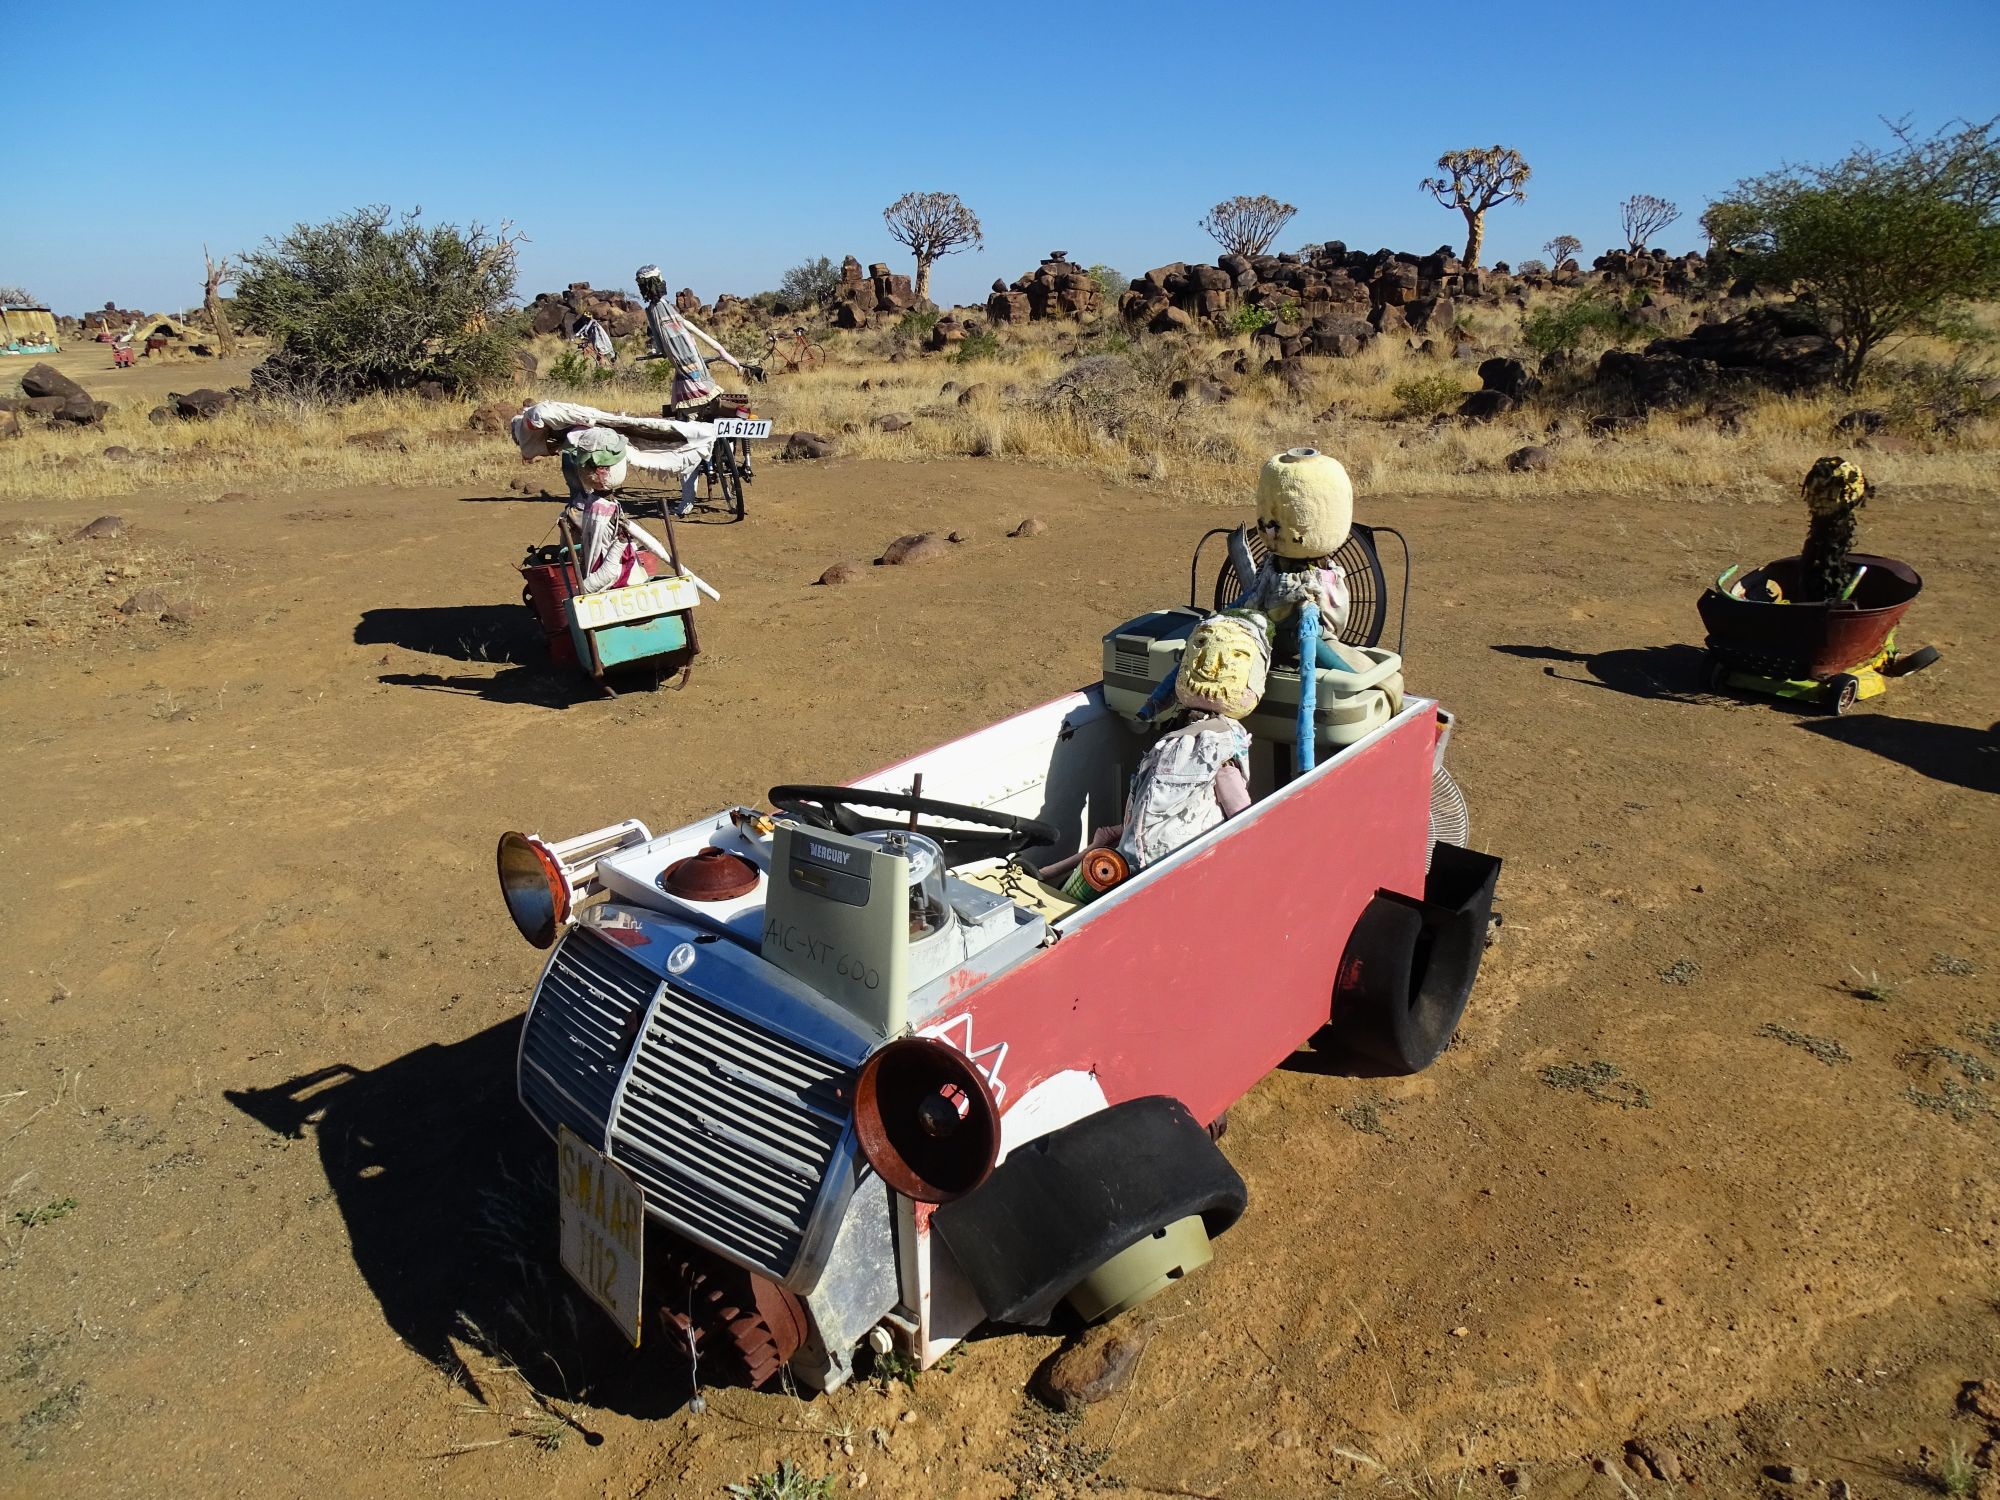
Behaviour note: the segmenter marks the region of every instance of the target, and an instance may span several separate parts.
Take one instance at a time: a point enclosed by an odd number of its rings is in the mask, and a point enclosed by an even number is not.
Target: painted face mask
[[[1258,520],[1267,549],[1278,558],[1309,559],[1331,555],[1346,541],[1352,522],[1353,490],[1349,477],[1340,462],[1309,448],[1295,448],[1271,457],[1260,472],[1257,493]]]
[[[1864,503],[1868,486],[1858,466],[1843,458],[1828,456],[1816,461],[1802,482],[1802,492],[1810,513],[1816,517],[1833,515]]]
[[[1263,697],[1270,661],[1269,634],[1260,617],[1247,614],[1224,614],[1211,617],[1193,629],[1182,657],[1175,684],[1175,698],[1184,707],[1201,710],[1238,720],[1254,710]]]

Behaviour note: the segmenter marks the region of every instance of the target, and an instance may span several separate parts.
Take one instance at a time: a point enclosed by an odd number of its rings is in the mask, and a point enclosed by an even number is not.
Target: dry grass
[[[1398,383],[1439,373],[1476,389],[1475,364],[1420,353],[1383,338],[1354,360],[1309,360],[1298,390],[1263,372],[1250,338],[1137,338],[1039,324],[1004,334],[996,357],[966,361],[918,352],[915,340],[892,332],[823,335],[830,363],[817,371],[778,374],[751,392],[781,433],[802,428],[836,437],[840,455],[893,460],[954,456],[1005,457],[1157,488],[1186,503],[1238,503],[1249,471],[1276,449],[1304,442],[1341,456],[1364,491],[1492,495],[1659,491],[1665,494],[1777,500],[1791,497],[1799,476],[1819,454],[1854,445],[1833,432],[1840,414],[1858,405],[1893,405],[1889,391],[1753,399],[1732,433],[1700,414],[1656,415],[1643,429],[1605,440],[1578,431],[1590,397],[1541,402],[1489,424],[1399,418]],[[468,404],[382,396],[341,408],[239,409],[209,423],[150,425],[141,406],[118,410],[95,430],[32,429],[0,447],[0,500],[62,500],[156,489],[269,490],[350,485],[499,486],[522,471],[505,437],[467,431]],[[1987,414],[1945,438],[1934,434],[1862,456],[1871,476],[1884,485],[1972,487],[1989,479],[2000,420]],[[545,378],[510,393],[555,395],[633,411],[655,411],[663,395],[644,367],[626,361],[612,384],[563,390],[545,376],[563,346],[552,337],[533,344]],[[1518,349],[1520,314],[1478,306],[1470,315],[1487,353]],[[1221,405],[1174,401],[1166,393],[1175,378],[1224,377],[1236,394]],[[1505,456],[1532,442],[1552,447],[1553,466],[1537,474],[1508,473]],[[1058,382],[1094,353],[1102,378],[1066,395]],[[762,351],[762,333],[746,326],[723,334],[746,358]],[[349,445],[351,436],[389,432],[405,452]],[[1902,356],[1938,361],[1954,351],[1917,341]],[[894,411],[913,420],[903,432],[880,432],[872,422]],[[108,445],[129,448],[131,458],[105,458]],[[963,390],[985,388],[962,405]]]
[[[199,614],[204,602],[190,558],[132,535],[103,540],[75,539],[75,529],[26,522],[0,535],[0,674],[13,655],[116,637],[140,642],[184,624]],[[117,607],[135,596],[150,607],[121,614]],[[170,618],[163,620],[160,605],[166,605]]]

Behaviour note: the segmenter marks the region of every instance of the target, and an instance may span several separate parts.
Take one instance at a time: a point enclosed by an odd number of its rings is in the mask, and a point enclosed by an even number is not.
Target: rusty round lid
[[[735,899],[756,889],[759,873],[755,865],[742,857],[710,845],[693,856],[676,862],[668,867],[660,878],[661,887],[669,894],[689,901],[714,902]]]

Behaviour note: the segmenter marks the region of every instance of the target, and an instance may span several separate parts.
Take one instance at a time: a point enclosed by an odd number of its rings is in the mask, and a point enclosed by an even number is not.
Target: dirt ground
[[[695,1416],[671,1360],[616,1350],[558,1289],[546,1147],[511,1097],[512,1039],[539,961],[510,928],[493,884],[492,841],[509,826],[561,835],[637,814],[658,828],[786,781],[841,781],[1096,677],[1103,630],[1184,593],[1194,538],[1233,515],[996,463],[768,466],[743,524],[685,527],[688,559],[723,595],[700,612],[706,652],[688,689],[590,699],[543,669],[511,565],[554,521],[554,501],[435,492],[156,496],[9,515],[67,529],[115,507],[143,545],[205,562],[192,624],[109,618],[87,646],[39,647],[14,619],[1,686],[0,902],[0,1494],[28,1496],[713,1496],[788,1457],[848,1494],[1426,1495],[1667,1493],[1620,1461],[1628,1439],[1665,1449],[1702,1494],[1795,1493],[1840,1478],[1857,1498],[1937,1494],[1953,1447],[1976,1453],[1986,1431],[1954,1407],[1963,1381],[2000,1376],[2000,985],[1999,527],[1989,494],[1885,494],[1864,513],[1864,545],[1912,559],[1928,579],[1905,644],[1937,643],[1944,660],[1840,721],[1700,693],[1693,602],[1704,575],[1797,546],[1796,507],[1638,498],[1494,503],[1363,496],[1360,518],[1400,526],[1417,553],[1406,655],[1409,681],[1461,715],[1453,756],[1480,846],[1504,856],[1501,927],[1455,1047],[1416,1079],[1381,1081],[1281,1069],[1235,1107],[1225,1148],[1250,1185],[1252,1207],[1204,1271],[1147,1309],[1152,1335],[1131,1388],[1070,1424],[1037,1415],[1021,1389],[1058,1334],[983,1335],[946,1370],[812,1400],[718,1390]],[[821,569],[921,526],[969,534],[948,559],[810,588]],[[1811,1473],[1790,1487],[1759,1476],[1785,1463]],[[1004,539],[1030,513],[1046,535]]]
[[[248,386],[250,370],[262,353],[260,344],[257,353],[242,352],[231,358],[196,356],[179,352],[140,358],[128,369],[114,367],[111,345],[77,340],[51,355],[15,356],[0,361],[0,388],[11,395],[21,374],[43,362],[82,385],[94,399],[111,403],[155,405],[164,402],[171,391],[183,393],[203,388],[225,390],[234,386]]]

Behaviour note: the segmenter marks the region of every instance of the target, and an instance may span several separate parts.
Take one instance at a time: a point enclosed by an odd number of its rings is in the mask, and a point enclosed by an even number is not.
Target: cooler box
[[[1156,686],[1176,670],[1190,633],[1207,615],[1190,607],[1176,607],[1130,620],[1103,637],[1103,691],[1108,707],[1134,721]],[[1403,689],[1400,656],[1381,647],[1344,646],[1341,651],[1351,660],[1367,662],[1359,671],[1320,667],[1316,675],[1317,746],[1329,749],[1351,744],[1388,721],[1402,708]],[[1277,743],[1294,743],[1301,678],[1296,664],[1271,668],[1262,702],[1242,723],[1253,736]]]

